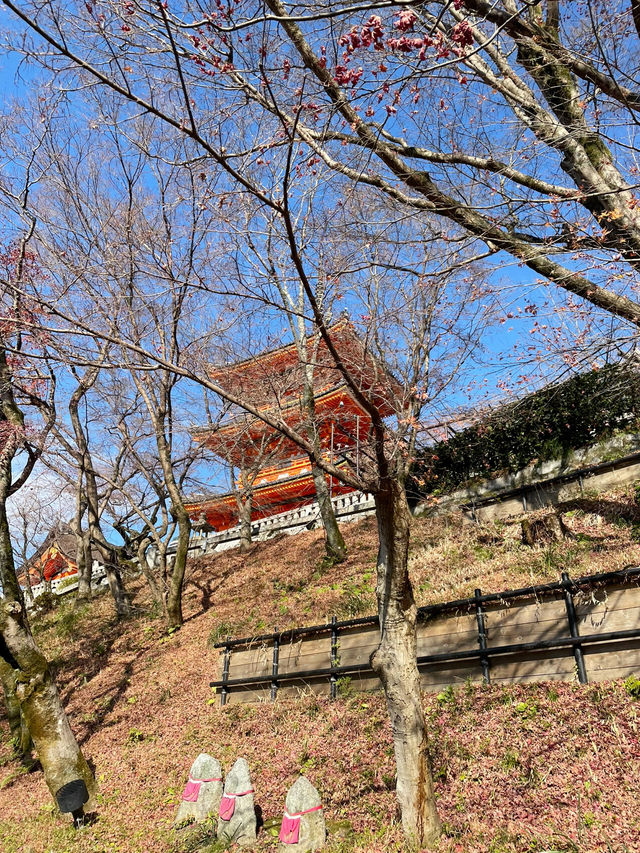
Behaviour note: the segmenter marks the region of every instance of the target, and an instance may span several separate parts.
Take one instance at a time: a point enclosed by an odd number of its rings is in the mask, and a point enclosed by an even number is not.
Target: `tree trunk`
[[[25,766],[33,767],[33,760],[31,754],[33,746],[31,736],[16,693],[16,672],[4,657],[0,656],[0,675],[11,736],[15,753]]]
[[[242,551],[246,551],[251,547],[252,541],[252,525],[251,521],[253,498],[252,492],[247,493],[239,493],[236,498],[240,528],[240,546]]]
[[[3,597],[11,601],[23,602],[23,596],[17,578],[14,561],[7,513],[6,500],[0,497],[0,585]],[[3,487],[6,482],[10,482],[10,459],[8,468],[5,463],[0,477],[0,488],[4,491]]]
[[[160,557],[156,545],[153,551],[153,563],[150,565],[148,554],[152,547],[148,540],[140,543],[138,550],[138,563],[149,585],[153,601],[163,615],[166,621],[168,621],[166,606],[166,601],[161,588],[157,581],[156,570],[156,565]],[[163,578],[165,573],[162,572]]]
[[[15,571],[4,498],[0,498],[0,576],[2,580],[4,597],[0,599],[0,656],[12,672],[12,677],[23,721],[29,731],[45,775],[45,779],[53,796],[64,784],[80,778],[84,780],[91,795],[95,790],[95,781],[74,737],[46,660],[38,648],[31,634]],[[0,484],[6,494],[9,477],[0,478]],[[11,686],[10,679],[3,677],[3,685]]]
[[[83,517],[87,508],[87,502],[83,491],[84,471],[84,465],[79,470],[76,486],[76,510],[74,526],[74,531],[76,543],[76,560],[78,576],[78,586],[76,596],[76,603],[80,604],[91,599],[92,557],[90,543],[90,530],[83,530]]]
[[[178,515],[178,537],[176,553],[169,577],[167,599],[167,612],[168,630],[179,628],[183,624],[182,603],[182,591],[186,567],[190,537],[191,525],[188,513],[180,511]]]
[[[88,532],[76,531],[76,557],[78,576],[78,585],[75,602],[79,604],[90,600],[92,595],[91,580],[92,582],[92,563],[93,561],[88,536]]]
[[[112,549],[104,546],[102,542],[97,541],[96,545],[104,562],[105,571],[109,587],[114,600],[116,611],[118,618],[124,618],[131,615],[131,603],[130,598],[125,589],[122,579],[120,569],[116,552]]]
[[[416,659],[416,609],[407,566],[410,529],[410,514],[402,482],[389,480],[375,496],[379,538],[379,550],[377,564],[377,595],[381,637],[379,646],[372,655],[371,664],[383,683],[392,730],[397,771],[397,793],[405,835],[417,846],[434,847],[441,833],[441,826],[435,803],[419,677]]]
[[[25,581],[24,596],[27,602],[31,605],[33,605],[34,599],[31,581],[30,570],[27,564],[27,560],[26,557],[23,561],[23,569]]]
[[[125,618],[131,614],[131,605],[130,598],[124,586],[119,568],[115,560],[111,561],[105,562],[105,571],[109,587],[114,600],[116,611],[118,618]]]
[[[37,647],[26,624],[23,608],[19,602],[3,600],[0,604],[0,630],[6,646],[4,654],[10,657],[9,664],[14,669],[17,684],[16,693],[25,720],[30,732],[52,797],[65,784],[78,779],[83,779],[90,793],[95,793],[95,781],[74,737],[46,660]]]
[[[311,461],[312,473],[321,517],[325,531],[325,545],[327,556],[335,563],[343,562],[348,554],[345,542],[338,525],[327,482],[324,472]]]

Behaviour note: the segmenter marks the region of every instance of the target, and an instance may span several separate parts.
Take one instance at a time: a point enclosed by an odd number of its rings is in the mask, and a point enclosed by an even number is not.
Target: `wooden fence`
[[[640,566],[619,571],[572,579],[564,572],[560,582],[485,595],[476,589],[474,597],[418,608],[417,658],[423,689],[433,691],[468,680],[498,683],[577,679],[580,683],[618,678],[640,672]],[[210,683],[220,692],[221,702],[251,702],[308,692],[337,694],[342,679],[356,690],[379,689],[380,683],[370,666],[369,657],[377,646],[379,632],[377,616],[340,621],[334,617],[329,623],[249,638],[231,639],[215,644],[221,651],[221,678]]]

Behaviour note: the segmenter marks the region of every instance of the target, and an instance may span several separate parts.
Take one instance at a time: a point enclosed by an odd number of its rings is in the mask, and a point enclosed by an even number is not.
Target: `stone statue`
[[[324,846],[326,837],[326,829],[323,809],[320,796],[316,788],[302,775],[296,781],[289,790],[286,797],[284,814],[279,836],[280,842],[278,849],[280,853],[292,853],[296,851],[300,853],[317,850]]]
[[[209,817],[217,814],[222,795],[222,775],[220,762],[205,753],[201,753],[195,760],[191,768],[188,781],[182,796],[182,801],[179,807],[175,822],[176,825],[184,823],[188,821],[203,822]]]
[[[252,846],[256,840],[256,818],[253,793],[248,762],[243,758],[238,758],[226,777],[222,799],[220,803],[217,838],[229,843],[234,842],[242,846]]]

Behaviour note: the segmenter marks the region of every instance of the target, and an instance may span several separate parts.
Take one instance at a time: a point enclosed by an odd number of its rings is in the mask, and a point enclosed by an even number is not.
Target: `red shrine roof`
[[[212,368],[209,372],[212,379],[276,420],[281,420],[295,430],[306,416],[302,408],[301,394],[306,366],[301,363],[294,343],[227,366]],[[333,433],[334,448],[352,447],[367,436],[370,426],[370,416],[355,397],[335,363],[324,342],[317,333],[309,341],[308,348],[312,352],[315,418],[322,445],[329,447]],[[194,436],[205,443],[213,452],[237,466],[249,463],[260,457],[285,460],[300,454],[299,448],[256,417],[243,413],[232,418],[215,428],[206,428],[194,432]],[[376,407],[384,418],[396,411],[395,400],[402,392],[401,386],[366,349],[347,320],[341,320],[330,328],[331,338],[341,358],[362,392]]]
[[[43,578],[47,581],[72,575],[77,572],[76,538],[70,527],[63,525],[52,530],[37,551],[18,570],[18,582],[25,583],[25,573],[28,569],[32,584],[38,584]],[[94,550],[92,555],[94,559],[100,559],[99,553]]]
[[[232,364],[210,368],[209,373],[211,379],[258,408],[282,409],[299,404],[300,393],[304,380],[304,372],[309,364],[313,367],[313,383],[316,399],[329,390],[344,386],[345,393],[352,394],[320,334],[316,333],[310,336],[307,345],[308,363],[302,363],[295,342]],[[395,412],[394,400],[402,391],[402,387],[365,346],[348,320],[341,319],[329,328],[330,338],[340,358],[361,392],[386,416]]]

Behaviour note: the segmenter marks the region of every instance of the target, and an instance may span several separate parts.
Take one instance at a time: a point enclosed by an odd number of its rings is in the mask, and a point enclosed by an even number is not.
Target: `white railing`
[[[78,585],[78,571],[60,578],[56,578],[51,581],[51,592],[57,595],[64,595],[77,589]],[[98,586],[106,581],[106,573],[103,565],[94,560],[92,567],[92,586]],[[44,582],[32,586],[32,592],[34,599],[46,591],[46,586]]]
[[[252,541],[263,541],[282,533],[293,535],[305,529],[315,529],[321,525],[320,513],[317,501],[299,508],[267,517],[252,523]],[[193,530],[190,542],[190,549],[201,554],[216,552],[238,547],[241,539],[240,525],[221,532],[205,532]],[[373,514],[375,510],[373,496],[360,492],[352,492],[332,499],[336,517],[344,523]]]

